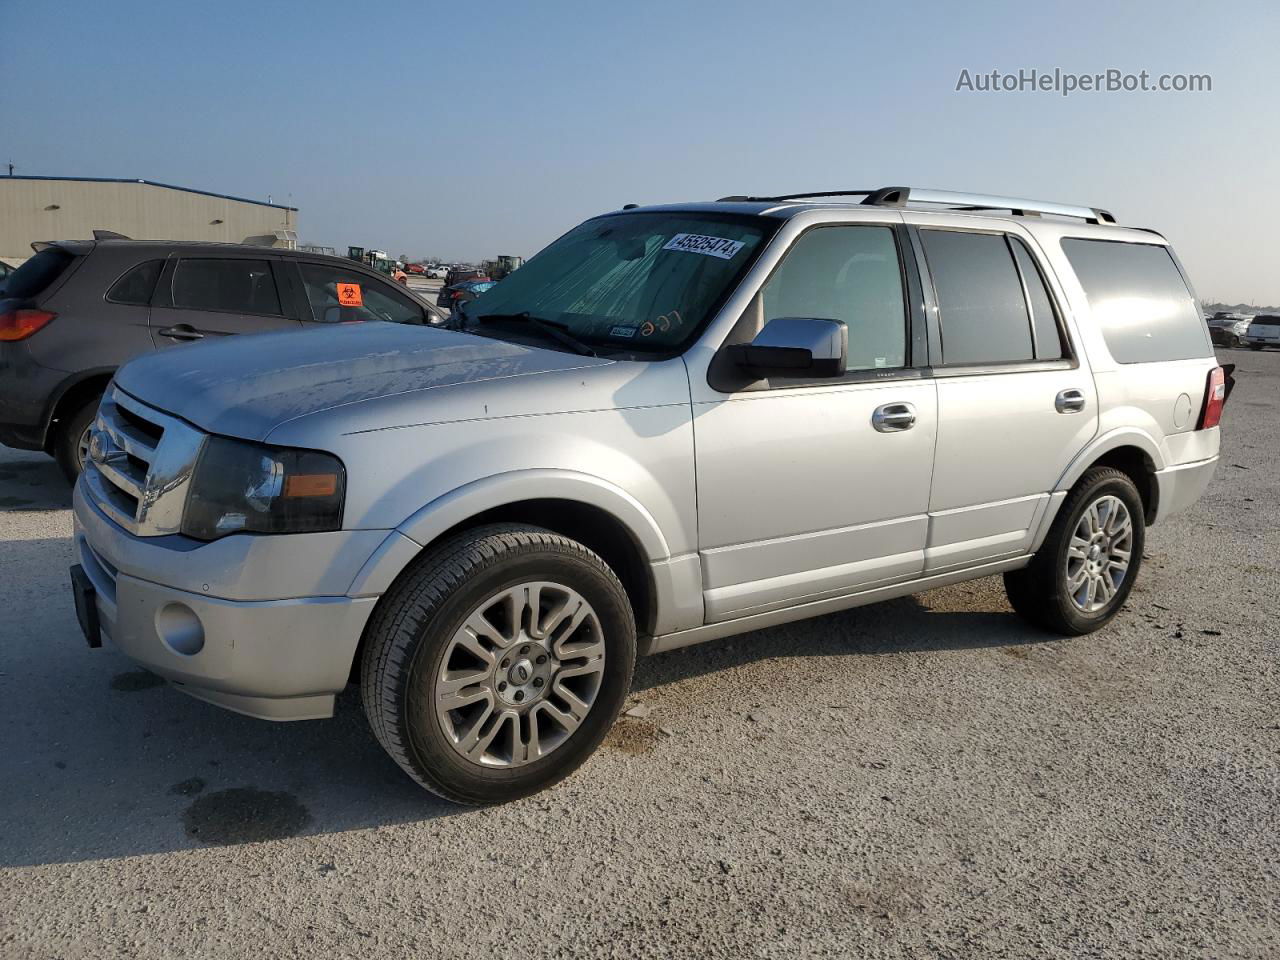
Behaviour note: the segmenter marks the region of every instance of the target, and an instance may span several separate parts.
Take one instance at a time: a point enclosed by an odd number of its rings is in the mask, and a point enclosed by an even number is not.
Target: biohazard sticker
[[[711,256],[727,260],[736,255],[744,246],[743,242],[710,236],[680,233],[672,237],[664,246],[663,250],[675,250]]]
[[[363,303],[361,286],[356,283],[337,283],[336,286],[339,305],[346,307],[361,307]]]

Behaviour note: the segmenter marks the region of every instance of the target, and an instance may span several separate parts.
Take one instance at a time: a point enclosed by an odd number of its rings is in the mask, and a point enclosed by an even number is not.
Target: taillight
[[[1226,371],[1220,366],[1214,368],[1210,371],[1201,415],[1196,429],[1208,429],[1219,425],[1227,394],[1227,380]]]
[[[0,314],[0,341],[19,341],[25,339],[40,330],[55,318],[55,313],[32,309],[17,309]]]

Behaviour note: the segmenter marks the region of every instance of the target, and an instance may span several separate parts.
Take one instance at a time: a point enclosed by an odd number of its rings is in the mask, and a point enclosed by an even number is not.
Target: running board
[[[642,640],[640,655],[650,655],[739,634],[922,592],[934,588],[1022,568],[1030,562],[1032,555],[1021,556],[873,589],[810,602]]]

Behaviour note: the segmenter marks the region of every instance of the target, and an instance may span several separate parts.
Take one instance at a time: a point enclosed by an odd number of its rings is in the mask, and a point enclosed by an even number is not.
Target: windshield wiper
[[[472,319],[478,323],[514,320],[528,324],[552,339],[569,348],[580,355],[596,357],[597,353],[591,346],[569,333],[565,325],[533,316],[527,310],[522,312],[505,314],[500,313],[479,315],[473,318],[464,318],[461,328],[465,329],[466,319]]]

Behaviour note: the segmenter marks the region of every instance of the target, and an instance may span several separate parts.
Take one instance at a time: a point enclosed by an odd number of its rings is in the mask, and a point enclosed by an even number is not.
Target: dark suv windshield
[[[466,306],[467,321],[524,314],[561,327],[580,341],[626,351],[670,353],[685,345],[699,332],[751,264],[776,225],[761,218],[690,213],[624,213],[589,220],[560,238],[515,272]]]

